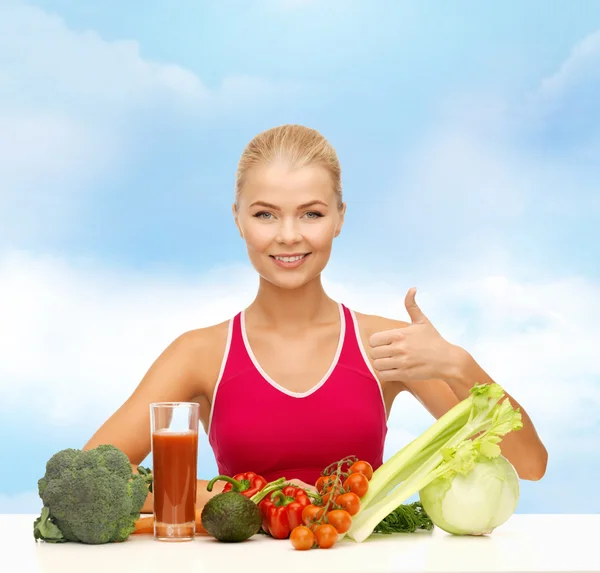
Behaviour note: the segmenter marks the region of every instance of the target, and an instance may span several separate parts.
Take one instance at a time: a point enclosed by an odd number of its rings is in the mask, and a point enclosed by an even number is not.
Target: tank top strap
[[[362,340],[356,315],[353,310],[342,304],[345,320],[345,339],[339,364],[372,378],[379,384],[376,374],[372,367],[366,350]]]
[[[229,321],[226,344],[219,374],[216,382],[215,395],[218,388],[233,378],[235,378],[253,368],[253,365],[247,352],[245,346],[242,332],[241,319],[242,313],[240,312],[231,317]]]

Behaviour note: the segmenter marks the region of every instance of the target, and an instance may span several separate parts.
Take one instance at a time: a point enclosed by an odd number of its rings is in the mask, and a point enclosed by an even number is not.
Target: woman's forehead
[[[310,165],[298,168],[293,168],[288,165],[273,164],[256,166],[249,170],[244,185],[242,195],[245,201],[251,203],[259,200],[271,203],[280,204],[296,203],[300,204],[315,200],[320,200],[329,203],[334,194],[334,189],[330,175],[324,167],[316,165]]]

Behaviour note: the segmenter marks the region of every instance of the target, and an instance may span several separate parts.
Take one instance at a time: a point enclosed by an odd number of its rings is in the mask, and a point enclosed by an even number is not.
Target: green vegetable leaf
[[[456,454],[454,462],[451,466],[457,473],[468,474],[475,466],[478,454],[478,453],[472,441],[470,440],[464,440],[457,448]]]
[[[503,396],[504,392],[501,386],[497,384],[479,384],[472,387],[470,391],[470,396],[473,402],[474,408],[478,413],[487,409],[490,400],[498,400]]]
[[[478,441],[478,447],[481,454],[482,455],[488,458],[495,458],[501,454],[501,449],[499,445],[501,438],[500,436],[488,435]]]
[[[374,529],[375,533],[389,534],[396,533],[412,533],[418,530],[432,530],[434,526],[432,521],[423,508],[421,502],[417,501],[411,504],[403,504],[398,507],[381,521]]]
[[[507,397],[499,405],[492,418],[491,433],[499,435],[504,435],[512,431],[518,430],[522,428],[522,418],[519,410],[513,409]]]
[[[49,508],[44,505],[40,516],[34,520],[34,540],[42,540],[49,543],[62,543],[67,541],[58,526],[51,520]]]

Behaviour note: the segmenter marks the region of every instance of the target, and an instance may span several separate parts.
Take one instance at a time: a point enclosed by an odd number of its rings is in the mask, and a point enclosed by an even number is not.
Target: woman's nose
[[[295,221],[292,219],[282,219],[281,223],[279,227],[277,236],[276,240],[280,243],[285,244],[291,244],[296,243],[301,241],[302,239],[301,233],[300,233]]]

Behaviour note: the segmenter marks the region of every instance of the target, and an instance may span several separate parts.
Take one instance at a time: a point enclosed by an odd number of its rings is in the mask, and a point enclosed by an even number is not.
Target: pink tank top
[[[291,392],[281,386],[264,372],[253,355],[246,336],[243,310],[230,320],[226,349],[213,397],[208,428],[208,440],[212,447],[220,474],[232,475],[253,470],[270,481],[279,478],[298,479],[313,485],[326,465],[352,455],[367,461],[376,469],[383,463],[384,444],[387,432],[387,420],[382,390],[369,363],[360,338],[354,313],[340,303],[341,333],[335,357],[328,371],[319,383],[304,393]]]

